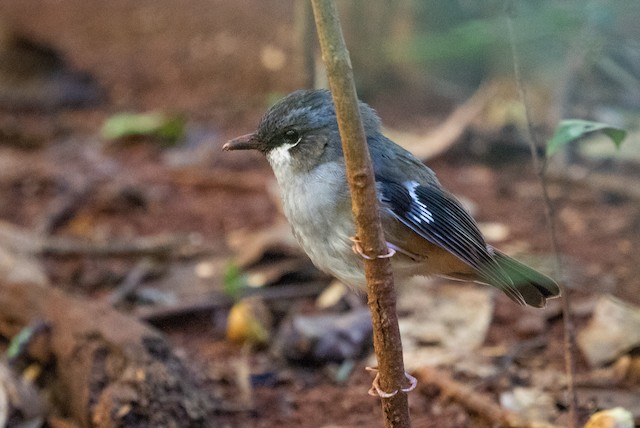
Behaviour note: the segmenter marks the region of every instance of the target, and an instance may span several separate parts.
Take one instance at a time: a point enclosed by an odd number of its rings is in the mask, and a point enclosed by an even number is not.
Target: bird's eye
[[[298,143],[300,138],[298,132],[292,129],[288,130],[284,133],[284,141],[289,144],[294,144],[294,145]]]

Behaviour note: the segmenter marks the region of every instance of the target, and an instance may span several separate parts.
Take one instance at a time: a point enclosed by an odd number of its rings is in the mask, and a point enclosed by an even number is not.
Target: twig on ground
[[[168,256],[175,252],[187,241],[183,238],[170,235],[161,234],[156,236],[139,237],[127,242],[93,243],[87,243],[66,238],[61,238],[53,237],[45,239],[42,243],[39,253],[43,255],[62,257],[80,256],[103,257],[153,256],[162,257]]]
[[[139,307],[133,312],[138,318],[152,324],[157,324],[173,318],[191,315],[197,313],[204,313],[231,307],[235,301],[230,297],[221,293],[216,293],[205,297],[199,296],[184,300],[174,305],[165,306]],[[326,286],[326,282],[313,282],[306,284],[300,284],[284,285],[266,288],[253,289],[242,297],[252,295],[256,295],[265,300],[280,300],[287,299],[291,300],[305,297],[316,296],[321,293]]]
[[[110,304],[115,306],[131,295],[135,290],[154,269],[155,264],[150,258],[145,257],[136,264],[128,273],[120,285],[111,292],[107,298],[107,300]]]
[[[414,374],[421,384],[432,384],[437,386],[440,390],[442,395],[456,401],[462,405],[467,409],[483,417],[495,425],[513,427],[523,427],[530,426],[521,420],[514,414],[502,408],[496,403],[485,396],[475,391],[469,387],[456,381],[449,376],[433,368],[427,367],[419,368]]]
[[[48,236],[71,221],[81,209],[95,190],[97,180],[87,180],[87,183],[81,183],[80,188],[72,190],[66,194],[62,195],[55,200],[47,215],[39,229],[44,234]]]
[[[125,242],[91,242],[65,237],[50,237],[37,234],[7,222],[0,220],[0,244],[16,253],[35,255],[43,255],[55,257],[71,257],[80,256],[101,257],[121,257],[140,256],[163,257],[193,257],[199,254],[210,253],[215,249],[192,243],[188,237],[169,234],[162,234],[132,238]]]

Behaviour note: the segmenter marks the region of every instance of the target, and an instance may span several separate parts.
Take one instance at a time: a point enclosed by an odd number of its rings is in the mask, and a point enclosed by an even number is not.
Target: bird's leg
[[[388,398],[393,396],[397,394],[398,390],[389,393],[382,390],[379,385],[379,372],[377,368],[366,367],[367,371],[375,372],[376,374],[374,379],[372,382],[372,386],[367,393],[372,396],[377,396],[383,398]],[[409,382],[409,386],[405,388],[401,388],[400,391],[407,393],[415,389],[417,385],[417,379],[405,372],[405,377]]]
[[[368,260],[372,260],[373,258],[366,255],[364,252],[360,243],[360,239],[356,236],[348,238],[353,242],[352,249],[353,252]],[[388,251],[387,254],[381,255],[376,256],[375,258],[389,258],[393,256],[396,252],[396,250],[391,244],[387,243],[387,247]]]

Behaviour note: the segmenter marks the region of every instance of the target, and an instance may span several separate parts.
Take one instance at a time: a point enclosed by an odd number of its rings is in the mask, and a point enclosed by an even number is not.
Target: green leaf
[[[623,129],[611,126],[607,124],[597,122],[574,119],[569,119],[561,121],[552,137],[547,143],[546,156],[549,157],[554,154],[567,144],[598,133],[602,133],[611,139],[618,149],[626,137],[627,132]]]
[[[28,346],[33,341],[34,337],[48,330],[50,325],[43,321],[34,321],[29,325],[20,330],[11,340],[7,349],[5,355],[8,360],[14,360],[19,358],[25,353]]]
[[[240,298],[247,286],[245,277],[240,270],[238,266],[231,262],[227,266],[223,278],[223,292],[234,300],[238,300]]]
[[[157,112],[149,112],[145,113],[121,113],[115,114],[108,118],[103,125],[101,132],[104,139],[113,140],[135,136],[148,136],[157,137],[171,142],[175,142],[183,136],[185,131],[185,121],[182,117],[176,116],[170,116]]]

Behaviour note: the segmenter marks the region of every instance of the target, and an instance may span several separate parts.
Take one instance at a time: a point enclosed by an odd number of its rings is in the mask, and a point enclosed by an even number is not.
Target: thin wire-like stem
[[[546,159],[541,160],[537,150],[538,144],[528,104],[526,90],[521,72],[518,52],[516,46],[512,15],[513,11],[512,0],[507,0],[507,23],[516,83],[525,113],[526,125],[525,136],[530,148],[533,167],[540,185],[544,204],[546,221],[548,225],[549,235],[553,251],[555,255],[556,273],[563,297],[562,301],[564,336],[564,355],[568,389],[569,413],[568,424],[569,428],[578,428],[577,411],[577,398],[575,388],[575,330],[568,291],[565,285],[565,277],[560,252],[560,247],[557,236],[555,217],[551,198],[549,194],[545,173],[546,169]]]

